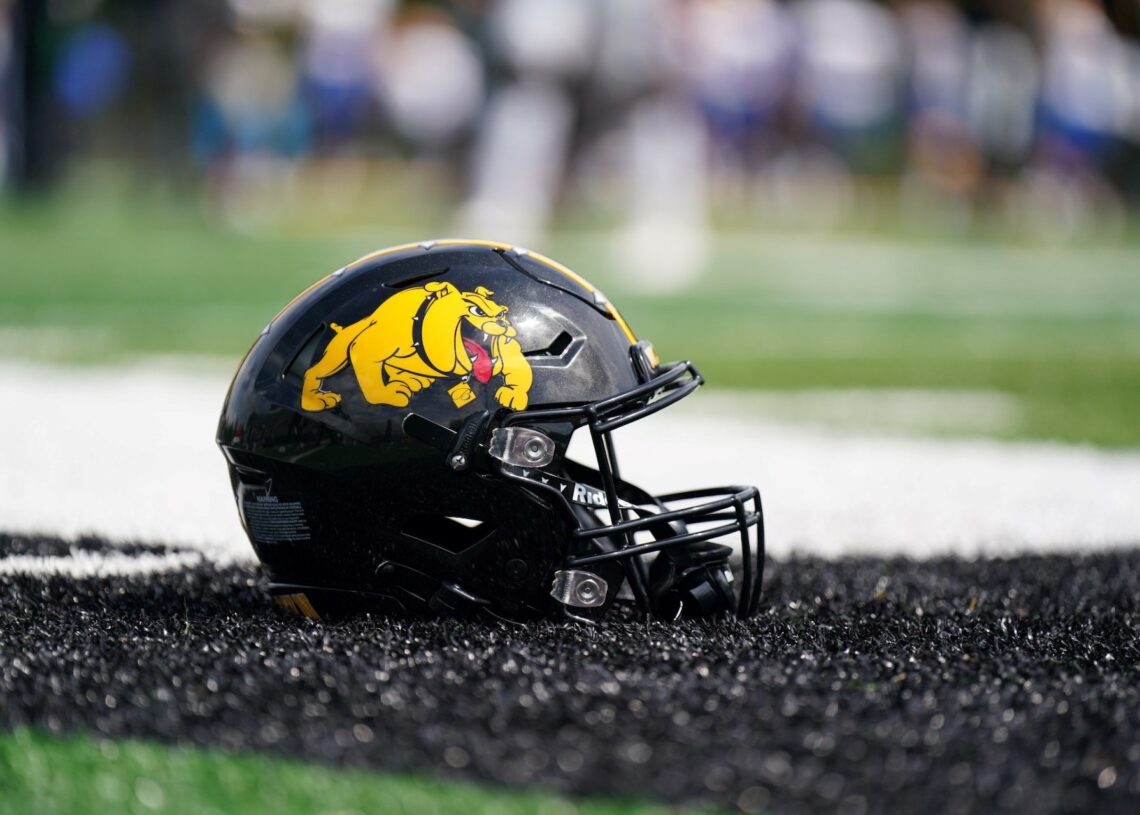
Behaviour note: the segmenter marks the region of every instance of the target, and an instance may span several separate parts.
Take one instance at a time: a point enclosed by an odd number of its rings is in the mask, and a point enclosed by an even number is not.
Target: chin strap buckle
[[[446,452],[444,462],[452,471],[461,472],[481,463],[482,452],[479,447],[491,414],[487,411],[481,411],[469,416],[457,432],[414,413],[409,413],[403,421],[402,428],[409,436]]]
[[[484,433],[485,428],[490,416],[489,411],[481,411],[470,416],[462,425],[456,435],[453,443],[446,455],[447,465],[453,470],[459,472],[466,470],[471,467],[475,459],[477,445]]]
[[[663,619],[715,617],[732,612],[735,604],[735,597],[732,587],[733,577],[729,562],[731,547],[709,542],[698,542],[678,552],[662,552],[654,562],[650,571],[650,591],[656,617]]]

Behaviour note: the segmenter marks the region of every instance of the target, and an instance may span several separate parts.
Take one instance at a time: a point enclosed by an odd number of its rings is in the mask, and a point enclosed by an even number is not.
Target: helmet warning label
[[[298,542],[311,540],[309,525],[301,503],[297,501],[281,501],[275,496],[258,495],[243,502],[242,513],[249,535],[259,543]]]

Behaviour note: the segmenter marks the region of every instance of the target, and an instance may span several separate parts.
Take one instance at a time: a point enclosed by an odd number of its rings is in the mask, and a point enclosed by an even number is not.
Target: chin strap
[[[485,460],[484,452],[480,447],[491,415],[489,411],[480,411],[469,416],[456,431],[413,413],[409,413],[404,419],[402,425],[404,432],[413,438],[445,452],[444,459],[446,466],[455,471],[460,472],[473,468],[481,469]]]

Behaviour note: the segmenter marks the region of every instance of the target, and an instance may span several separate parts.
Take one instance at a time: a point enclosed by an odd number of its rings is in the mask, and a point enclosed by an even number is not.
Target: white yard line
[[[649,423],[627,429],[639,454],[623,472],[631,478],[656,476],[661,489],[683,488],[692,479],[758,483],[763,494],[772,554],[905,554],[922,558],[941,554],[998,555],[1027,551],[1076,550],[1140,544],[1140,453],[1115,453],[1074,445],[918,438],[833,431],[805,426],[760,423],[714,411],[709,421],[685,421],[700,416],[691,400],[655,434]],[[680,439],[683,452],[670,454],[660,439]]]
[[[753,482],[761,487],[768,519],[769,551],[775,554],[901,553],[921,557],[952,553],[997,555],[1024,551],[1069,550],[1140,544],[1140,452],[1110,452],[1068,445],[918,438],[827,429],[751,418],[759,403],[725,394],[699,393],[681,405],[618,432],[618,449],[625,476],[654,490]],[[253,557],[239,525],[222,457],[212,441],[218,413],[228,384],[228,373],[211,366],[189,369],[182,363],[152,362],[133,368],[77,368],[5,363],[0,366],[4,390],[0,416],[0,532],[42,532],[70,537],[84,534],[197,548],[214,561],[244,560]],[[0,562],[0,570],[84,572],[96,568],[121,570],[121,563],[91,564],[98,555],[86,551],[72,559],[12,557]],[[156,569],[181,557],[150,556]],[[874,396],[860,391],[856,399],[862,410]],[[923,399],[938,410],[938,394],[926,394]],[[829,411],[842,395],[829,393]]]
[[[39,532],[70,537],[91,533],[113,538],[201,548],[216,560],[253,557],[239,524],[223,458],[212,440],[229,377],[214,367],[197,370],[159,363],[136,368],[68,367],[5,364],[0,367],[0,377],[5,383],[5,397],[0,406],[0,531]]]
[[[182,551],[156,554],[146,553],[134,554],[94,552],[79,550],[65,556],[42,557],[25,555],[0,558],[0,576],[7,574],[24,574],[63,575],[80,578],[114,574],[122,575],[172,571],[201,564],[207,555],[197,551]]]

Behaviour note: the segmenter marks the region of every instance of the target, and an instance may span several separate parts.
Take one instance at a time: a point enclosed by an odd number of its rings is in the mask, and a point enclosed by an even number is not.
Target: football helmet
[[[650,343],[639,340],[602,293],[564,266],[535,253],[495,242],[441,240],[391,248],[363,257],[310,286],[283,309],[257,337],[231,384],[217,429],[242,523],[280,605],[312,617],[357,612],[470,615],[516,620],[555,614],[596,621],[619,601],[632,601],[635,613],[666,620],[733,614],[746,618],[757,609],[762,578],[764,537],[760,496],[753,486],[709,488],[656,496],[621,478],[612,432],[683,399],[703,382],[691,362],[660,363]],[[574,432],[588,432],[593,466],[567,457]],[[734,575],[730,546],[713,541],[727,536],[739,541],[741,559]]]

